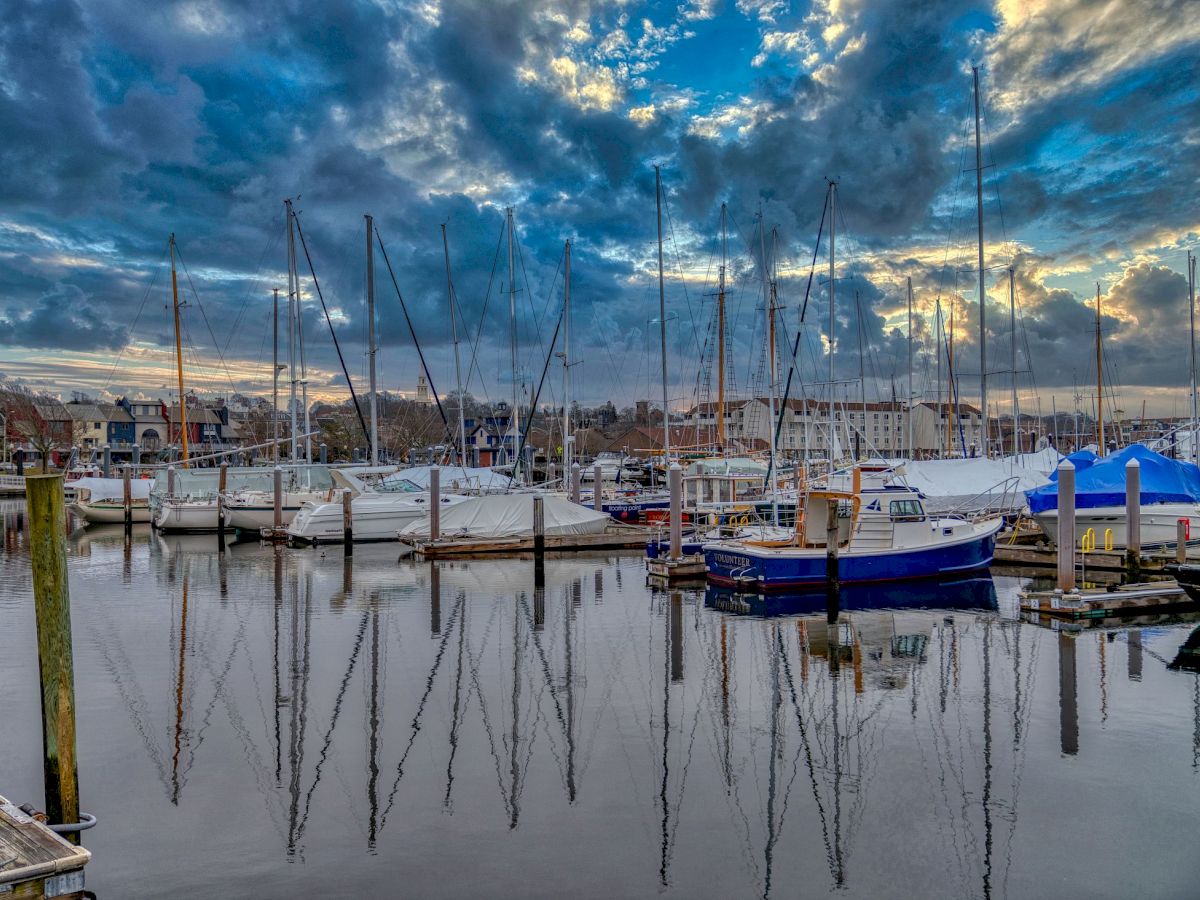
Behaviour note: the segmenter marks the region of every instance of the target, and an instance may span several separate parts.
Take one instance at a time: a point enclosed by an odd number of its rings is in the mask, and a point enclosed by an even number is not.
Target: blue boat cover
[[[1125,506],[1125,466],[1130,459],[1137,459],[1140,465],[1141,504],[1181,502],[1200,502],[1200,468],[1189,462],[1170,459],[1137,443],[1104,458],[1095,459],[1082,470],[1075,458],[1084,454],[1073,454],[1069,457],[1076,466],[1076,509],[1083,509],[1110,506]],[[1058,486],[1056,480],[1039,488],[1025,492],[1030,509],[1033,514],[1058,508]]]
[[[1077,485],[1078,483],[1078,474],[1081,470],[1089,468],[1098,461],[1100,460],[1100,456],[1089,450],[1080,450],[1070,454],[1066,457],[1075,467],[1077,474]],[[1058,477],[1057,468],[1049,476],[1049,481],[1056,482]]]

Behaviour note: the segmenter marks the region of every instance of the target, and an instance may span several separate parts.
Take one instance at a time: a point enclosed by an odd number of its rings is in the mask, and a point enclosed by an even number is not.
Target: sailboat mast
[[[775,316],[773,291],[765,251],[765,219],[760,205],[759,211],[760,253],[760,262],[762,270],[764,305],[767,318],[768,388],[768,425],[770,462],[769,469],[771,480],[768,486],[772,505],[772,524],[778,526],[778,507],[776,495],[777,473],[776,458],[775,423],[776,415],[774,341]]]
[[[1011,386],[1013,417],[1013,452],[1015,456],[1021,452],[1021,447],[1018,436],[1019,428],[1019,407],[1017,373],[1017,345],[1015,311],[1015,270],[1011,265],[1008,270],[1009,280],[1010,308],[1010,344]]]
[[[665,463],[669,458],[670,450],[669,415],[669,404],[667,382],[667,353],[664,276],[661,198],[661,176],[660,167],[655,165],[658,273],[660,316],[661,373],[663,400],[663,458]]]
[[[1100,284],[1097,282],[1096,297],[1096,321],[1095,336],[1097,380],[1097,425],[1098,455],[1105,456],[1105,433],[1103,413],[1103,381],[1102,370],[1103,366],[1102,353],[1101,322],[1101,299]]]
[[[718,374],[717,431],[718,449],[724,453],[726,442],[725,410],[726,406],[725,389],[725,345],[726,341],[725,292],[725,282],[727,259],[727,233],[726,226],[727,208],[724,201],[721,206],[720,221],[721,234],[720,241],[720,252],[721,260],[719,270],[718,297],[718,338],[717,342]]]
[[[175,236],[172,232],[169,242],[173,301],[174,329],[176,349],[176,360],[180,416],[179,420],[182,460],[183,467],[188,468],[189,452],[186,412],[186,405],[184,391],[180,317],[180,307],[175,260],[176,250]]]
[[[936,335],[935,339],[937,362],[936,382],[934,399],[938,417],[935,424],[934,433],[934,441],[938,443],[937,425],[942,419],[941,399],[942,381],[942,365],[944,344],[943,323],[940,297],[937,297],[935,308]]]
[[[833,394],[833,383],[835,378],[834,361],[835,333],[835,261],[837,181],[830,180],[829,184],[830,214],[829,271],[829,370],[830,410],[832,416]]]
[[[564,254],[564,325],[563,364],[564,396],[562,437],[563,441],[563,479],[569,478],[572,459],[572,447],[573,439],[570,408],[571,401],[570,356],[570,310],[571,288],[571,240],[565,241]]]
[[[1190,336],[1189,345],[1190,349],[1191,413],[1191,454],[1193,463],[1200,461],[1200,437],[1197,433],[1198,422],[1200,422],[1200,403],[1197,392],[1196,314],[1195,292],[1196,282],[1196,257],[1188,250],[1187,264],[1188,268],[1189,302]]]
[[[949,457],[952,449],[952,440],[954,424],[957,424],[959,409],[955,391],[954,350],[955,310],[952,301],[949,322],[947,381],[947,407],[946,456]]]
[[[980,337],[980,393],[982,452],[984,457],[988,457],[989,441],[989,430],[987,388],[986,323],[986,303],[984,257],[984,232],[982,178],[982,153],[981,144],[979,80],[978,66],[972,67],[974,86],[975,138],[978,240],[978,286]]]
[[[913,409],[915,402],[913,387],[913,294],[911,277],[907,277],[907,331],[908,345],[907,349],[908,381],[908,397],[906,407],[907,438],[909,458],[913,459],[915,455],[913,432]]]
[[[364,214],[367,258],[366,283],[366,292],[368,323],[368,339],[370,434],[370,458],[372,466],[379,466],[378,439],[378,404],[376,362],[377,347],[376,337],[373,246],[373,219],[371,215]]]
[[[274,288],[273,293],[273,327],[272,331],[273,339],[272,396],[272,461],[278,464],[279,444],[278,398],[279,390],[278,380],[279,374],[278,347],[279,327],[278,317],[279,307],[278,300],[279,288]]]
[[[447,281],[448,304],[451,322],[451,332],[454,351],[456,382],[458,397],[458,410],[460,445],[460,465],[465,467],[467,463],[467,454],[464,405],[465,397],[462,381],[460,351],[457,330],[457,316],[448,246],[446,224],[442,223],[441,228],[443,239],[444,258]]]
[[[519,443],[520,423],[518,372],[518,351],[517,328],[515,272],[514,258],[513,210],[508,206],[506,214],[510,325],[510,352],[513,387],[512,398],[513,470],[514,479],[520,484],[520,460],[515,457]]]
[[[290,392],[289,396],[290,446],[290,461],[294,463],[298,455],[298,415],[297,399],[298,383],[296,341],[297,316],[296,303],[296,256],[293,211],[290,200],[285,200],[287,215],[287,255],[288,277],[288,349]]]

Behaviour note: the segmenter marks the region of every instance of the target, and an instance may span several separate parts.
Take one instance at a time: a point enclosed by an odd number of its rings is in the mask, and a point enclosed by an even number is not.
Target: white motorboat
[[[1142,505],[1140,509],[1140,536],[1142,549],[1149,550],[1175,546],[1179,521],[1185,521],[1185,538],[1189,548],[1200,548],[1200,503],[1158,503]],[[1090,530],[1095,540],[1095,549],[1125,550],[1127,546],[1126,507],[1122,505],[1077,509],[1076,514],[1076,541],[1081,540]],[[1051,541],[1057,540],[1058,509],[1048,509],[1033,515],[1034,519]]]
[[[153,515],[152,524],[161,531],[180,531],[185,532],[216,531],[218,526],[217,517],[217,497],[215,493],[196,495],[166,496],[161,498]]]
[[[274,527],[274,491],[246,490],[226,494],[224,500],[225,521],[227,527],[258,534],[262,529]],[[330,490],[299,490],[283,491],[281,499],[281,517],[283,525],[289,525],[305,502],[322,503],[332,501],[334,492]]]
[[[348,491],[352,495],[353,537],[355,542],[397,540],[398,532],[410,524],[427,516],[431,499],[429,492],[421,490],[420,486],[408,480],[391,477],[374,489],[370,489],[358,478],[346,471],[333,472],[334,481],[341,486],[333,490],[329,500],[307,501],[300,506],[287,530],[289,540],[299,543],[316,543],[341,542],[343,538],[343,494]],[[470,498],[461,495],[441,495],[440,501],[444,509]]]

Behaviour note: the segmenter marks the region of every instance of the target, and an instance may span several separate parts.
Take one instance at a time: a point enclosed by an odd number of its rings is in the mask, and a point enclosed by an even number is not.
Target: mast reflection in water
[[[394,547],[362,545],[349,560],[338,551],[236,544],[220,555],[211,536],[158,536],[139,530],[128,544],[119,528],[73,533],[70,545],[84,803],[104,824],[90,836],[89,886],[101,896],[146,897],[203,891],[232,896],[322,895],[507,896],[784,896],[788,895],[998,897],[1039,895],[1065,878],[1076,893],[1185,894],[1195,872],[1188,836],[1200,748],[1200,702],[1193,626],[1167,621],[1059,633],[1015,619],[1015,581],[974,577],[952,582],[843,589],[838,622],[826,624],[824,595],[758,597],[713,590],[654,590],[646,585],[638,555],[547,556],[539,574],[532,559],[397,563]],[[0,677],[12,698],[0,736],[0,781],[9,793],[36,798],[41,754],[24,522],[7,511],[0,577]],[[1120,839],[1173,864],[1135,872],[1105,847]],[[1132,780],[1119,791],[1095,790],[1098,760]]]

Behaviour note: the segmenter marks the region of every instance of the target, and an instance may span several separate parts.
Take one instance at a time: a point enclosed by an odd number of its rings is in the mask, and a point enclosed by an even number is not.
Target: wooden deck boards
[[[0,797],[0,890],[7,898],[50,898],[72,893],[83,888],[82,870],[92,855],[88,850],[70,843],[11,804],[4,797]]]

